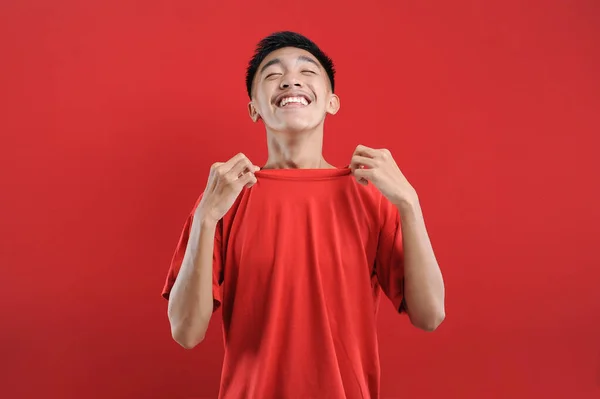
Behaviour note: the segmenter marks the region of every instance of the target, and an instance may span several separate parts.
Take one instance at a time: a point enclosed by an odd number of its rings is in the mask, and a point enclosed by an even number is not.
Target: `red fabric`
[[[403,295],[403,258],[400,221],[397,209],[371,184],[366,187],[358,184],[348,169],[325,169],[317,170],[281,169],[256,172],[257,184],[241,193],[233,207],[218,225],[215,241],[213,273],[213,290],[215,308],[222,305],[225,356],[219,397],[223,399],[258,398],[349,398],[378,398],[380,373],[376,326],[376,315],[381,290],[400,311]],[[184,229],[169,271],[163,294],[167,299],[183,259],[191,224],[192,211]]]

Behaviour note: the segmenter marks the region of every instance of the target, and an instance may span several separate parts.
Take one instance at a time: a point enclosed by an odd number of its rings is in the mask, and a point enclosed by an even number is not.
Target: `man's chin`
[[[275,128],[268,129],[270,130],[288,134],[300,134],[312,131],[316,129],[318,125],[308,123],[305,121],[295,121],[293,122],[284,123],[278,124],[279,125]]]
[[[303,125],[287,125],[282,131],[289,134],[302,134],[310,132],[315,130],[315,126]]]

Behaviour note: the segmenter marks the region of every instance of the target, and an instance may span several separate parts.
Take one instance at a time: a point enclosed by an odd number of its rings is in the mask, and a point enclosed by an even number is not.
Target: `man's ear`
[[[257,110],[252,101],[248,103],[248,109],[249,115],[253,121],[253,122],[257,122],[260,118],[260,115]]]
[[[327,105],[327,109],[326,110],[328,114],[334,115],[339,111],[340,107],[340,100],[338,96],[334,94],[331,94],[330,98]]]

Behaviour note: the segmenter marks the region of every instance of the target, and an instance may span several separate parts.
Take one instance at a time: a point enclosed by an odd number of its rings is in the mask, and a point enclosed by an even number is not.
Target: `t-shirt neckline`
[[[339,177],[352,174],[350,169],[347,165],[346,167],[340,168],[305,169],[299,169],[295,168],[291,169],[262,169],[254,173],[258,179],[262,178],[285,179],[326,179]]]

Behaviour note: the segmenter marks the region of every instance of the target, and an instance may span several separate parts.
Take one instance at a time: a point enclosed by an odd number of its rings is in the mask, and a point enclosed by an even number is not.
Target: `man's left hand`
[[[412,205],[416,203],[418,199],[416,192],[405,177],[397,165],[389,150],[385,149],[373,149],[362,145],[358,145],[353,154],[350,165],[352,173],[360,184],[366,185],[370,182],[391,202],[398,207],[406,205]]]

